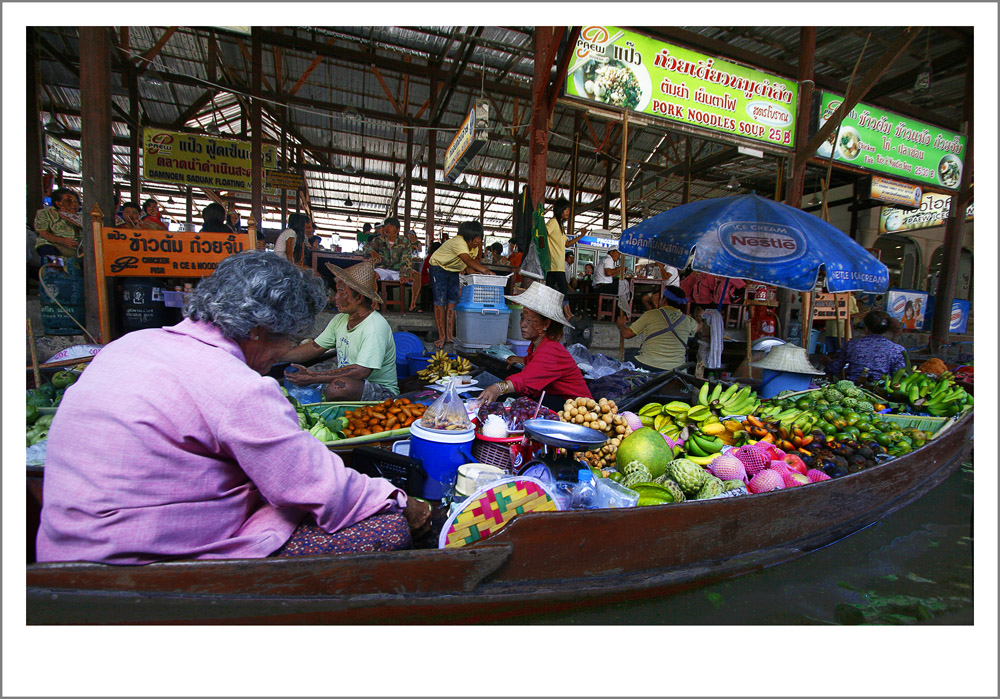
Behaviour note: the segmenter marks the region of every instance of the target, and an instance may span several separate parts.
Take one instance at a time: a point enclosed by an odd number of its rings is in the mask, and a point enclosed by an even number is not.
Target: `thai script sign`
[[[921,199],[918,210],[905,210],[893,207],[882,207],[879,220],[879,234],[886,234],[939,226],[943,226],[950,213],[952,196],[932,193],[925,193]],[[974,203],[968,206],[966,210],[966,221],[974,220]]]
[[[474,105],[446,150],[444,162],[444,175],[450,182],[454,182],[461,174],[486,142],[488,130],[488,102],[479,101]]]
[[[293,172],[273,170],[265,170],[265,185],[267,188],[292,190],[304,189],[304,178],[302,174]]]
[[[214,189],[251,192],[253,179],[250,143],[243,141],[176,132],[146,127],[143,132],[143,176],[147,180]],[[262,162],[264,170],[277,169],[277,147],[265,144],[262,148]],[[278,194],[277,190],[264,191],[268,194]]]
[[[220,261],[229,255],[254,248],[247,233],[202,233],[154,230],[138,230],[118,228],[102,228],[101,237],[103,267],[105,276],[174,277],[201,277],[210,275]]]
[[[859,103],[845,116],[838,133],[833,135],[817,149],[817,155],[828,159],[833,151],[833,158],[847,165],[944,188],[958,190],[961,178],[966,142],[965,136],[875,107]],[[842,97],[828,92],[821,92],[819,126],[823,125],[842,102]]]
[[[901,205],[910,208],[919,207],[923,191],[921,187],[877,176],[871,176],[869,186],[869,198]]]
[[[54,137],[49,134],[45,134],[45,150],[44,159],[50,163],[66,171],[77,173],[81,173],[81,160],[79,152],[74,149],[59,139]]]
[[[581,31],[567,76],[566,95],[663,118],[699,128],[783,147],[793,147],[798,83],[741,65],[699,53],[612,26],[586,26]]]

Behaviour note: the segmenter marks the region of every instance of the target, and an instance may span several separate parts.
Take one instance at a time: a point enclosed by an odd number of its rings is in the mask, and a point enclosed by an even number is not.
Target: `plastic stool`
[[[617,309],[617,298],[615,295],[605,294],[599,294],[597,319],[601,321],[606,319],[614,322]],[[605,308],[605,303],[610,303],[610,309]]]

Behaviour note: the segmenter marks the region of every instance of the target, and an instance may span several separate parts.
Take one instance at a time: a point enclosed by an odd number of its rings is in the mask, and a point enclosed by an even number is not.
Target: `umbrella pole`
[[[802,304],[801,322],[802,328],[802,347],[808,348],[812,322],[812,291],[802,292],[801,300]]]
[[[622,152],[620,174],[620,196],[621,218],[621,231],[619,240],[624,233],[627,226],[626,201],[626,179],[627,157],[628,123],[628,109],[623,111]],[[619,345],[618,362],[624,361],[624,335],[620,335]],[[620,284],[624,277],[625,266],[623,260],[622,268],[620,272]]]

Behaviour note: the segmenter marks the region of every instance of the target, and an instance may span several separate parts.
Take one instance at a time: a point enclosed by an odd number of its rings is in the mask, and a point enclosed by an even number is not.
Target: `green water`
[[[539,617],[518,623],[573,624],[674,624],[685,625],[780,624],[785,625],[846,624],[948,624],[965,625],[973,623],[973,468],[971,460],[924,497],[881,521],[841,541],[787,563],[752,574],[665,597]]]

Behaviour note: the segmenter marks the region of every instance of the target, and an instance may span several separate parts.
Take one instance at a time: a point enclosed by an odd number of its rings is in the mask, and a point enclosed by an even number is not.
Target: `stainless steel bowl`
[[[764,351],[766,352],[776,346],[786,344],[784,341],[776,337],[764,337],[766,338],[761,338],[752,343],[751,348],[754,351]]]
[[[531,438],[546,445],[574,450],[580,450],[593,448],[601,446],[607,441],[607,437],[602,433],[594,429],[575,424],[552,420],[536,419],[530,419],[523,422],[525,433]]]

